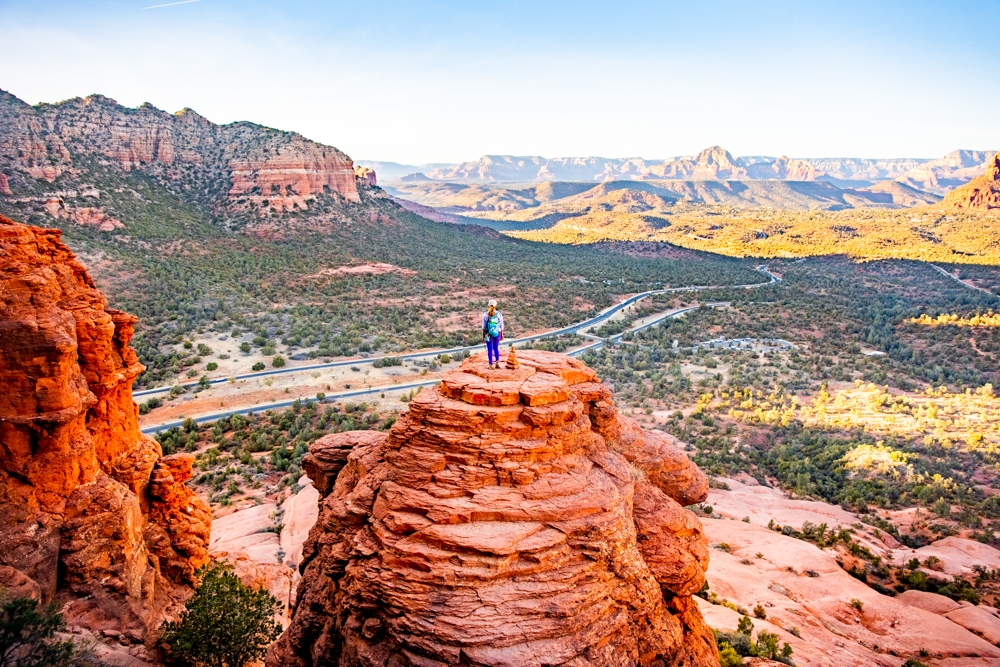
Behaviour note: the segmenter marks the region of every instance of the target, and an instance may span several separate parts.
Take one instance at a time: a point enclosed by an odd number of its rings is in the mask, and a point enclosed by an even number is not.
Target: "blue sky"
[[[459,161],[490,153],[554,156],[582,155],[664,157],[688,154],[717,143],[740,155],[935,157],[957,148],[1000,149],[1000,75],[995,64],[1000,2],[751,1],[617,2],[345,2],[204,0],[148,9],[177,0],[0,0],[0,87],[34,104],[100,92],[132,107],[146,101],[171,112],[189,106],[217,123],[250,119],[338,146],[353,157],[413,163]]]

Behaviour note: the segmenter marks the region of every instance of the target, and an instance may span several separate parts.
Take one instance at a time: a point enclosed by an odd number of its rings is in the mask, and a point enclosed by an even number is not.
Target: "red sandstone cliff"
[[[0,385],[4,390],[0,396],[0,578],[22,582],[19,589],[35,591],[44,599],[59,601],[70,624],[101,631],[119,632],[133,641],[142,641],[187,594],[194,569],[206,561],[211,518],[206,504],[183,485],[192,473],[190,455],[162,456],[158,443],[139,432],[137,408],[131,394],[132,381],[143,369],[130,345],[135,316],[111,309],[73,253],[59,240],[61,231],[20,225],[0,216]]]
[[[72,99],[56,104],[29,105],[0,90],[0,168],[0,195],[14,197],[19,185],[30,191],[37,180],[68,187],[85,184],[88,161],[95,161],[102,168],[142,172],[164,183],[173,191],[210,207],[217,215],[255,210],[261,213],[314,210],[322,196],[331,196],[342,202],[360,202],[353,161],[338,149],[313,142],[295,133],[279,131],[245,122],[217,126],[188,108],[172,115],[147,104],[132,110],[100,95]],[[68,215],[62,217],[93,225],[94,212],[79,220]]]
[[[519,369],[488,370],[483,357],[471,358],[434,388],[421,393],[389,433],[352,432],[318,440],[303,464],[320,494],[320,516],[303,550],[302,576],[291,626],[268,653],[268,667],[339,665],[576,665],[719,665],[714,640],[691,597],[703,585],[709,550],[698,518],[681,506],[705,499],[707,479],[664,434],[645,431],[616,411],[606,390],[587,366],[563,355],[524,350]]]
[[[988,209],[1000,209],[1000,153],[998,153],[988,167],[986,173],[955,189],[946,195],[942,205],[951,208]]]

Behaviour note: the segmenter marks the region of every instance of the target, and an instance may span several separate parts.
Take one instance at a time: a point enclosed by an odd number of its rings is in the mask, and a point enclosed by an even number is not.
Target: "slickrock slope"
[[[703,529],[713,544],[727,543],[728,550],[714,550],[708,575],[711,589],[720,597],[749,609],[759,604],[766,610],[767,621],[754,618],[755,633],[763,629],[774,633],[794,648],[793,660],[798,664],[819,667],[900,667],[909,657],[931,667],[1000,666],[1000,648],[966,629],[986,630],[1000,627],[996,619],[983,608],[969,606],[967,611],[946,607],[928,610],[929,604],[914,604],[912,591],[896,598],[880,594],[847,573],[837,563],[833,554],[810,544],[754,524],[737,520],[705,519]],[[697,599],[711,627],[735,631],[741,615],[726,607]],[[861,611],[850,604],[855,597],[864,603]]]
[[[713,638],[690,596],[703,586],[709,551],[698,519],[681,506],[706,498],[707,479],[664,434],[646,432],[617,412],[593,371],[577,360],[554,353],[522,351],[517,369],[487,369],[484,356],[470,358],[434,388],[420,393],[389,433],[358,432],[340,435],[311,452],[304,463],[321,496],[319,519],[304,547],[301,581],[291,626],[268,653],[268,667],[327,665],[662,665],[718,665]]]
[[[0,385],[4,390],[0,396],[0,570],[17,582],[17,590],[35,590],[44,600],[59,600],[70,624],[125,636],[140,642],[185,595],[195,568],[206,561],[210,522],[208,506],[183,485],[192,473],[190,455],[162,456],[158,443],[140,434],[130,386],[143,368],[129,344],[136,317],[111,309],[73,253],[59,240],[60,232],[18,224],[0,216]]]
[[[943,202],[944,207],[976,209],[1000,209],[1000,153],[997,153],[992,162],[987,168],[986,173],[959,187],[947,194]]]

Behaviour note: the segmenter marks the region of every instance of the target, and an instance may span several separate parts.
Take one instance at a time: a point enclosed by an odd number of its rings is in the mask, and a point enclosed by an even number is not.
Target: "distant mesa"
[[[583,157],[548,158],[537,156],[486,155],[476,161],[438,165],[403,165],[395,163],[363,162],[367,165],[385,165],[385,180],[403,183],[427,180],[487,183],[590,182],[622,180],[737,180],[830,181],[839,187],[862,188],[884,181],[900,181],[920,190],[940,195],[982,173],[995,151],[973,150],[957,150],[939,159],[913,158],[805,158],[757,156],[735,157],[721,146],[712,146],[695,155],[663,159]]]
[[[919,190],[907,184],[894,181],[877,182],[873,185],[842,188],[822,180],[667,180],[612,180],[599,183],[587,182],[492,183],[425,181],[385,185],[386,191],[401,204],[427,217],[433,213],[526,222],[547,217],[554,223],[557,219],[602,211],[622,213],[669,212],[679,203],[746,208],[769,208],[777,210],[839,210],[853,208],[900,208],[938,203],[942,196]],[[416,207],[428,207],[428,211],[421,211]]]
[[[412,182],[429,181],[433,180],[423,173],[421,172],[416,172],[400,177],[399,180],[405,182]]]
[[[977,177],[968,183],[955,189],[946,196],[943,203],[945,207],[972,209],[1000,209],[1000,153],[997,153],[988,167],[985,174]]]

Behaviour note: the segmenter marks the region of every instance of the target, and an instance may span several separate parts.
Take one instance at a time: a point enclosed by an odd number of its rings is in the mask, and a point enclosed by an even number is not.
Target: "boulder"
[[[915,590],[908,590],[896,596],[896,599],[910,606],[925,610],[937,614],[942,615],[960,608],[961,605],[947,597],[933,593]]]

